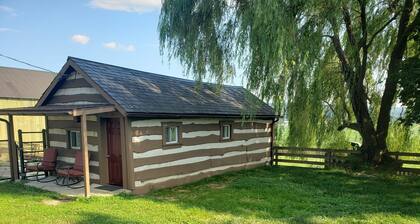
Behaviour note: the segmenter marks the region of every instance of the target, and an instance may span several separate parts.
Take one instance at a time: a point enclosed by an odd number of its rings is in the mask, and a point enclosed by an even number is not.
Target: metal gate
[[[35,174],[27,173],[26,169],[27,165],[34,164],[41,161],[43,156],[44,149],[47,147],[47,143],[46,138],[47,136],[45,128],[40,132],[25,132],[21,130],[18,130],[18,147],[17,147],[19,155],[19,175],[21,179],[25,179],[29,177],[34,177]]]

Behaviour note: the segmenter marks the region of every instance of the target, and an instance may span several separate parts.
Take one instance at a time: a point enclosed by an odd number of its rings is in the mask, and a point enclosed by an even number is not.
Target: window
[[[178,137],[178,131],[179,131],[177,126],[166,126],[165,129],[165,144],[175,144],[179,142]]]
[[[223,124],[221,130],[222,128],[222,140],[227,140],[231,138],[231,125],[229,124]]]
[[[69,144],[70,148],[75,149],[80,149],[81,142],[80,139],[81,139],[80,135],[80,131],[68,131],[69,139]]]

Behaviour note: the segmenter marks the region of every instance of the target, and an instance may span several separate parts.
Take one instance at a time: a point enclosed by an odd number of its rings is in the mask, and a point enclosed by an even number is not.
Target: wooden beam
[[[19,178],[18,161],[18,155],[15,140],[14,132],[14,128],[13,115],[10,115],[9,113],[8,117],[9,123],[8,131],[9,137],[8,135],[9,145],[9,151],[10,155],[9,155],[11,166],[11,171],[12,177],[11,175],[12,180],[16,180]]]
[[[81,135],[82,145],[83,165],[83,169],[85,185],[85,197],[89,197],[90,195],[90,183],[89,164],[88,146],[87,123],[87,115],[82,113],[81,118]]]
[[[115,107],[113,106],[105,106],[101,107],[90,108],[80,109],[74,109],[71,113],[70,111],[70,115],[75,116],[87,115],[103,113],[111,112],[115,111]]]

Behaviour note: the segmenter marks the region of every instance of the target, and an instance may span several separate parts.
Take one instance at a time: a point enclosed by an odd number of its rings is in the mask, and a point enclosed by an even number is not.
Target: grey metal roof
[[[230,86],[226,85],[221,88],[219,94],[215,84],[204,83],[198,89],[195,81],[150,73],[101,63],[72,57],[67,58],[72,61],[107,94],[112,98],[129,114],[173,114],[196,115],[204,115],[239,116],[250,109],[249,105],[260,105],[257,112],[253,112],[255,116],[261,116],[274,117],[274,110],[244,88],[239,86]]]
[[[23,69],[17,68],[4,67],[0,67],[0,98],[6,98],[29,99],[39,99],[54,78],[56,74],[52,73],[34,70]]]

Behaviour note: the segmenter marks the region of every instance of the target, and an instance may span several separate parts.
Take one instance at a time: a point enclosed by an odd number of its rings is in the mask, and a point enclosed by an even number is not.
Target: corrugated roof
[[[120,67],[77,58],[69,57],[69,60],[73,61],[91,79],[107,94],[117,102],[127,113],[158,114],[211,115],[230,115],[239,116],[245,112],[249,112],[251,105],[261,105],[253,114],[259,116],[274,116],[273,109],[241,86],[232,86],[224,85],[218,94],[216,84],[205,83],[198,89],[195,81],[156,74]]]
[[[23,69],[17,68],[4,67],[0,67],[0,98],[7,98],[30,99],[39,99],[54,78],[56,74],[52,73],[34,70]]]

